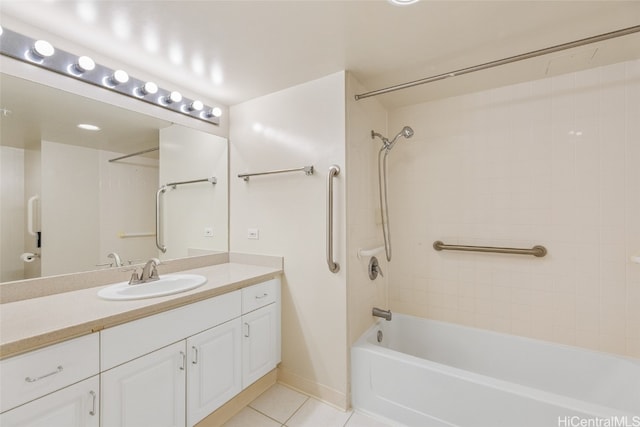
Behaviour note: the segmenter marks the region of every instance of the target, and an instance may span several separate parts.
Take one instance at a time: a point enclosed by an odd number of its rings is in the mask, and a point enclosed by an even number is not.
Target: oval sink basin
[[[149,298],[170,295],[183,292],[194,289],[208,282],[205,276],[190,274],[171,274],[162,276],[159,280],[139,284],[131,285],[127,282],[121,282],[102,289],[98,293],[98,297],[108,300],[129,300]]]

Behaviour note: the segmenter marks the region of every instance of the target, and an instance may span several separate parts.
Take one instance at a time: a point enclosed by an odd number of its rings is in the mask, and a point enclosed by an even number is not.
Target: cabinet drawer
[[[279,299],[280,287],[280,279],[276,278],[259,284],[242,289],[242,312],[243,314],[247,313],[274,302]]]
[[[101,363],[102,371],[110,369],[125,362],[149,353],[159,348],[163,347],[240,316],[241,304],[240,290],[198,302],[182,307],[154,315],[101,331]]]
[[[98,333],[85,336],[67,341],[4,360],[0,361],[0,388],[2,396],[0,403],[0,413],[99,373],[99,342]]]

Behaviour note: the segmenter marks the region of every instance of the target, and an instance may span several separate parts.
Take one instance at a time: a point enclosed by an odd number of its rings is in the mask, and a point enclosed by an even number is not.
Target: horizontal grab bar
[[[242,178],[247,182],[251,176],[255,176],[275,174],[294,172],[303,171],[308,176],[313,175],[314,171],[314,166],[305,166],[300,168],[286,169],[268,171],[264,172],[253,173],[237,174],[238,178]]]
[[[538,257],[544,257],[547,253],[547,249],[543,246],[537,245],[530,249],[499,247],[453,245],[445,244],[441,241],[434,241],[433,248],[437,251],[448,250],[467,251],[476,252],[509,254],[532,255]]]
[[[210,177],[208,178],[198,179],[194,180],[175,182],[168,183],[164,186],[171,187],[175,187],[180,185],[196,183],[205,182],[209,182],[216,185],[217,181],[216,177]]]

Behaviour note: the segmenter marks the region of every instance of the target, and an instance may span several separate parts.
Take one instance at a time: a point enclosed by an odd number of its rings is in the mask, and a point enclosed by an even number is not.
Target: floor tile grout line
[[[264,416],[277,423],[282,425],[282,423],[278,420],[254,408],[249,405],[246,407]]]
[[[299,407],[285,420],[284,424],[287,424],[300,410],[311,398],[311,397],[307,395],[303,395],[305,396],[305,399]]]

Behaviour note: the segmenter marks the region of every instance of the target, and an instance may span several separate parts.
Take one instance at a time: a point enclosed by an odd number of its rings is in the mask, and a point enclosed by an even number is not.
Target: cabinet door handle
[[[63,367],[62,366],[58,366],[56,370],[47,374],[35,378],[27,377],[25,379],[26,382],[32,383],[51,376],[59,373],[63,371]]]
[[[255,299],[262,299],[268,296],[268,293],[263,293],[263,295],[259,296],[258,297],[256,294]]]
[[[186,366],[186,354],[182,351],[180,351],[180,354],[182,359],[182,363],[179,369],[184,371]]]
[[[246,332],[244,336],[247,337],[251,336],[250,335],[250,325],[247,323],[245,323],[246,328]]]
[[[90,412],[88,413],[92,416],[95,416],[96,412],[96,399],[97,397],[95,392],[94,391],[90,391],[89,394],[91,395],[92,399],[92,408]]]
[[[192,346],[192,349],[194,353],[194,359],[192,360],[192,364],[197,364],[198,362],[198,348],[194,346]]]

